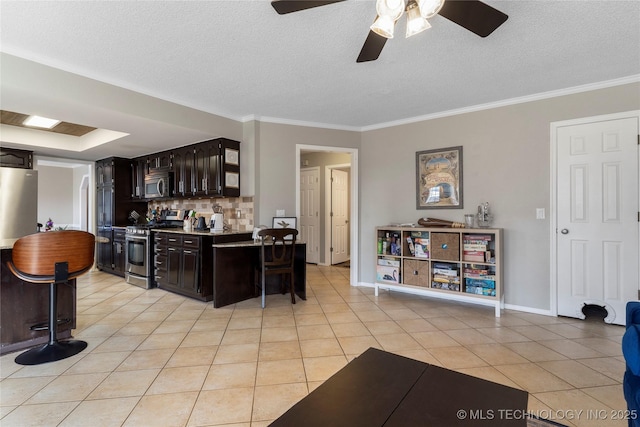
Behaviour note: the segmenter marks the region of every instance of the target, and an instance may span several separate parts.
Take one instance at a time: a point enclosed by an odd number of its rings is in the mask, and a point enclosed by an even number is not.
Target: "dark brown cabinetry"
[[[10,167],[28,169],[33,169],[33,152],[31,151],[15,149],[5,148],[0,148],[0,167]]]
[[[211,301],[214,295],[213,286],[213,268],[212,259],[213,255],[212,244],[217,243],[225,243],[251,240],[251,233],[242,233],[218,235],[200,234],[192,234],[176,232],[161,232],[154,231],[153,235],[154,273],[154,284],[159,288],[174,292],[204,301]],[[253,267],[248,267],[251,271],[253,276]],[[222,266],[223,270],[231,266]]]
[[[129,225],[129,218],[131,211],[135,210],[140,214],[144,214],[147,209],[146,202],[131,200],[133,180],[132,175],[131,160],[122,158],[111,157],[96,162],[96,180],[97,184],[96,191],[96,220],[98,241],[96,255],[97,267],[104,271],[117,274],[124,275],[124,243],[116,244],[112,227]],[[122,273],[120,273],[120,265],[122,265]]]
[[[236,197],[240,195],[240,181],[239,142],[223,138],[218,138],[177,149],[172,151],[172,170],[174,174],[174,191],[176,196],[189,197]]]
[[[147,159],[146,157],[131,159],[131,175],[132,181],[131,190],[131,199],[145,199],[144,189],[145,190],[144,184],[144,180],[146,172],[147,164]]]
[[[190,146],[177,149],[172,151],[172,166],[174,183],[173,187],[175,196],[192,196],[194,192],[193,180],[194,164],[194,151],[192,146]]]
[[[112,253],[112,267],[113,273],[118,275],[124,277],[125,273],[125,264],[126,260],[125,245],[125,228],[114,228],[113,231],[113,238],[111,251]]]
[[[95,259],[97,268],[101,270],[109,272],[111,271],[112,259],[113,255],[112,251],[113,233],[111,227],[103,227],[97,229],[97,239]]]
[[[147,173],[151,173],[162,172],[169,170],[171,166],[171,151],[166,151],[164,152],[157,153],[148,157],[147,166]]]
[[[203,237],[192,235],[183,235],[176,233],[159,233],[155,237],[154,260],[155,280],[157,287],[162,288],[188,296],[208,301],[206,293],[200,284],[204,283],[203,277],[210,276],[210,262],[208,266],[202,266],[202,253],[212,254],[210,244],[208,249],[202,246]]]

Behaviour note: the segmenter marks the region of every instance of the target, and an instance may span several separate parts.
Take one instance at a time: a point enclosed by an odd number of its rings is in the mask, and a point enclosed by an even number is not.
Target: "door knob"
[[[566,235],[567,234],[569,233],[569,230],[565,228],[561,230],[561,233]]]

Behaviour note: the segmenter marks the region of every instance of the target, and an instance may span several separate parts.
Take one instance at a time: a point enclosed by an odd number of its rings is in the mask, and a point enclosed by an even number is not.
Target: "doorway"
[[[296,148],[296,215],[301,218],[301,171],[316,166],[320,166],[320,174],[324,174],[325,166],[339,166],[350,171],[348,185],[349,200],[348,205],[348,251],[350,262],[350,285],[357,285],[358,269],[358,252],[357,248],[358,234],[358,176],[357,172],[358,162],[358,150],[353,148],[308,145],[298,144]],[[326,211],[326,190],[321,188],[320,204],[319,214],[320,218],[319,257],[318,265],[331,265],[331,257],[326,256],[326,244],[324,236],[331,232],[330,223],[322,213]],[[321,187],[327,187],[323,182],[327,179],[320,176]],[[317,156],[316,160],[309,156]]]
[[[640,273],[640,228],[638,220],[640,210],[639,153],[637,140],[639,132],[640,111],[551,123],[552,176],[551,273],[551,309],[554,314],[584,319],[588,311],[596,309],[604,312],[604,322],[624,325],[626,301],[637,299]]]
[[[326,227],[325,240],[325,260],[327,260],[327,264],[333,265],[340,264],[345,265],[350,259],[349,231],[350,227],[349,222],[349,192],[350,164],[326,165],[325,170],[326,183],[325,186],[326,204],[325,223],[330,225]]]

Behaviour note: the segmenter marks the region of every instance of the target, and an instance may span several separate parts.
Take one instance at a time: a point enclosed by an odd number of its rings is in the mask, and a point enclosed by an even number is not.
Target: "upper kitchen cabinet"
[[[166,151],[164,152],[157,153],[148,157],[147,169],[147,173],[153,174],[155,172],[163,172],[169,170],[171,167],[171,151]]]
[[[180,197],[185,197],[192,196],[194,193],[193,177],[194,165],[194,151],[193,146],[187,146],[172,151],[172,156],[171,161],[172,165],[174,184],[173,182],[174,195]]]
[[[33,169],[33,152],[31,151],[15,149],[5,148],[0,148],[0,167],[8,167],[28,169]]]
[[[131,198],[133,181],[132,176],[131,160],[122,158],[113,157],[106,159],[100,160],[96,162],[97,202],[97,227],[108,227],[116,225],[126,225],[130,223],[129,217],[132,210],[136,210],[141,214],[146,213],[146,203],[141,201],[132,201]]]
[[[131,196],[132,199],[145,199],[144,186],[144,180],[146,172],[147,164],[147,156],[143,157],[137,158],[131,160],[131,176],[132,180],[131,189],[132,187]]]
[[[174,190],[176,196],[187,197],[236,197],[240,195],[240,183],[239,142],[223,138],[218,138],[177,149],[172,151],[172,161],[174,176]]]

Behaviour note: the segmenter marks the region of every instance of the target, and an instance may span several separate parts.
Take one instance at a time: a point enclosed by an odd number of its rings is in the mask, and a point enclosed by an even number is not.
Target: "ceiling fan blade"
[[[438,14],[474,33],[482,37],[486,37],[490,34],[507,20],[508,16],[502,12],[478,0],[447,0]]]
[[[381,36],[374,32],[370,30],[365,42],[357,59],[357,63],[363,62],[372,61],[376,60],[379,56],[388,38]]]
[[[271,4],[278,14],[285,14],[299,11],[335,3],[344,1],[346,0],[272,0]]]

